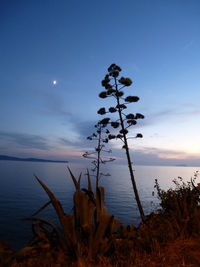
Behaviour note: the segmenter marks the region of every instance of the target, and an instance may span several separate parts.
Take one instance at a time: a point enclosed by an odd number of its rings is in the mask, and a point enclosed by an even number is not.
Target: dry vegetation
[[[145,223],[141,223],[137,229],[132,225],[126,227],[108,213],[104,201],[104,187],[97,188],[96,197],[94,194],[91,186],[90,177],[88,171],[88,188],[81,189],[80,185],[81,181],[81,176],[77,180],[69,169],[75,186],[74,200],[74,213],[70,215],[65,214],[60,203],[54,195],[37,176],[36,178],[50,198],[49,203],[53,205],[59,218],[62,231],[59,231],[56,226],[47,221],[41,220],[35,216],[47,206],[46,204],[35,213],[33,217],[27,218],[33,221],[33,231],[34,237],[32,241],[29,245],[14,254],[11,249],[7,244],[2,242],[0,249],[1,266],[91,266],[183,266],[200,266],[200,252],[199,248],[200,236],[200,215],[199,202],[200,192],[197,185],[195,186],[196,173],[194,178],[188,183],[184,183],[181,179],[175,181],[176,188],[165,191],[161,189],[156,181],[156,187],[161,203],[161,208],[156,212],[152,213],[146,217]]]

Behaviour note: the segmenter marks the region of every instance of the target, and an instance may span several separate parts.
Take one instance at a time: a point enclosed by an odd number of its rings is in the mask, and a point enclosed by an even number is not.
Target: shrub
[[[166,191],[162,190],[159,185],[157,179],[155,182],[155,189],[156,187],[158,197],[160,201],[160,208],[159,213],[160,213],[168,217],[174,229],[178,234],[185,235],[197,234],[200,229],[200,192],[199,187],[195,185],[195,181],[198,176],[198,170],[194,175],[188,183],[184,182],[182,178],[178,177],[179,178],[172,181],[175,185],[175,189],[170,188]]]

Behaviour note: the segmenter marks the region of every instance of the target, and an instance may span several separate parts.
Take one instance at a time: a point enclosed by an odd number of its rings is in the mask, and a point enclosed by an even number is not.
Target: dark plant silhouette
[[[35,177],[49,197],[49,201],[39,209],[31,216],[24,219],[32,221],[34,222],[32,228],[34,236],[31,242],[31,245],[29,253],[34,251],[34,245],[42,248],[44,244],[60,249],[70,256],[72,258],[78,259],[84,256],[94,260],[99,254],[104,255],[110,248],[114,240],[116,229],[119,227],[120,223],[114,216],[109,214],[105,205],[104,198],[104,188],[100,187],[96,188],[96,198],[92,188],[89,171],[87,171],[88,181],[88,188],[81,188],[81,173],[78,179],[76,179],[69,167],[68,169],[75,187],[75,192],[73,198],[74,207],[72,215],[66,214],[60,202],[47,186],[36,176]],[[58,230],[57,226],[47,220],[41,219],[35,216],[51,204],[55,210],[59,220],[61,228],[61,231]]]
[[[200,184],[195,185],[196,180],[200,172],[196,171],[193,178],[187,183],[183,181],[182,177],[178,177],[178,179],[174,179],[173,182],[175,186],[175,190],[171,188],[165,191],[161,189],[157,179],[155,181],[155,187],[157,191],[157,195],[160,201],[160,207],[161,205],[160,213],[164,214],[164,215],[169,217],[175,231],[179,235],[190,235],[199,231],[200,227]]]
[[[139,196],[134,175],[132,165],[129,149],[128,143],[128,139],[134,137],[129,137],[128,134],[129,133],[128,128],[136,124],[138,119],[144,119],[144,115],[138,113],[134,114],[130,113],[128,114],[124,113],[124,109],[125,110],[129,104],[140,101],[138,96],[124,96],[123,88],[128,87],[132,84],[131,78],[119,77],[119,73],[121,72],[121,68],[115,64],[113,64],[108,68],[108,72],[105,76],[104,80],[102,80],[102,86],[106,89],[100,93],[99,97],[104,99],[108,97],[113,97],[116,101],[115,105],[111,107],[107,110],[103,107],[99,109],[97,113],[101,115],[104,115],[108,113],[113,113],[117,112],[119,117],[117,120],[111,121],[111,117],[106,117],[99,122],[106,126],[110,124],[113,129],[120,129],[117,133],[108,135],[108,140],[116,139],[120,139],[124,145],[121,147],[125,149],[128,162],[128,166],[132,183],[133,188],[135,195],[141,218],[144,223],[145,217],[144,213]],[[143,137],[141,133],[139,133],[133,138],[141,138]]]
[[[105,144],[108,143],[108,134],[110,133],[108,129],[106,129],[106,125],[105,121],[99,121],[95,126],[96,130],[97,131],[90,136],[86,138],[89,140],[98,142],[97,143],[97,145],[94,150],[89,152],[85,152],[83,155],[83,157],[94,160],[92,162],[93,166],[92,171],[97,173],[95,174],[96,178],[96,189],[99,185],[99,181],[102,176],[109,176],[109,173],[105,174],[105,173],[100,172],[100,165],[109,162],[113,161],[116,159],[109,157],[110,158],[102,157],[102,152],[109,153],[113,152],[110,150],[106,150],[105,148]]]

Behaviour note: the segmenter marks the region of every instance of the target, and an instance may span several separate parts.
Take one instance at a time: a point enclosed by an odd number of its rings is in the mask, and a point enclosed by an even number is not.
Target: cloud
[[[49,113],[49,115],[53,115],[61,117],[67,118],[72,115],[71,111],[67,108],[61,96],[54,94],[47,94],[45,95],[46,109],[47,113]]]
[[[74,126],[77,136],[74,140],[69,137],[60,137],[58,140],[59,143],[67,147],[74,148],[78,148],[84,150],[82,151],[88,150],[88,147],[94,147],[95,145],[95,141],[93,142],[87,140],[87,137],[94,133],[96,129],[95,130],[94,124],[95,126],[96,121],[77,121],[75,125]]]
[[[191,119],[191,117],[193,117],[200,116],[200,108],[193,105],[188,104],[184,104],[184,109],[183,107],[177,108],[179,107],[168,109],[162,110],[156,113],[151,113],[146,115],[144,120],[142,120],[138,121],[138,123],[135,127],[135,128],[140,127],[147,126],[160,123],[160,122],[164,122],[170,119],[170,120],[174,120],[179,123],[185,122],[187,120]]]
[[[53,147],[48,144],[48,140],[38,135],[33,135],[21,133],[10,133],[0,131],[0,146],[5,153],[9,152],[9,154],[22,154],[31,156],[32,154],[36,156],[42,156],[54,158],[64,158],[69,160],[74,159],[81,161],[82,152],[87,151],[94,148],[96,142],[87,141],[86,139],[75,142],[71,141],[64,137],[57,138],[57,142],[62,145]],[[152,147],[142,147],[139,149],[130,149],[131,157],[134,165],[162,165],[167,166],[171,165],[173,166],[180,165],[184,164],[190,166],[200,166],[200,154],[190,154],[185,152],[163,149]],[[112,142],[108,144],[108,148],[112,148],[112,154],[108,156],[114,157],[117,159],[115,163],[120,162],[123,164],[127,164],[127,160],[126,158],[124,149],[118,149],[112,146]]]
[[[63,145],[63,146],[72,149],[70,148],[75,149],[84,149],[86,146],[86,144],[82,142],[81,141],[81,140],[76,141],[72,141],[64,137],[60,137],[58,140],[59,144]]]
[[[23,133],[13,133],[0,131],[1,144],[2,143],[9,143],[9,147],[13,145],[22,147],[27,148],[31,148],[44,150],[48,150],[50,147],[46,139],[47,138],[42,137],[38,135],[35,135]]]
[[[130,149],[130,154],[133,165],[137,165],[168,166],[177,166],[181,165],[194,166],[200,166],[200,153],[195,155],[196,154],[190,154],[185,152],[170,150],[161,149],[153,147],[143,147],[139,149]],[[117,158],[116,164],[118,162],[119,162],[123,164],[127,164],[127,159],[125,154],[125,150],[120,148],[114,148],[113,147],[111,156]]]
[[[180,151],[168,150],[151,147],[143,147],[143,148],[132,151],[134,160],[136,164],[151,165],[179,165],[184,164],[190,166],[200,166],[200,154],[197,155],[184,152]]]
[[[88,121],[77,121],[75,125],[75,127],[79,134],[86,139],[89,136],[96,130],[94,126],[97,122],[97,120],[90,120]]]

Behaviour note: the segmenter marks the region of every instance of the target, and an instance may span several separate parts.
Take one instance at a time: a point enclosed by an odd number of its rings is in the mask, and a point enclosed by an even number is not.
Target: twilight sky
[[[38,157],[56,159],[79,160],[84,151],[94,145],[85,138],[93,132],[93,125],[100,119],[95,112],[102,106],[108,106],[109,101],[98,98],[98,94],[102,91],[101,82],[110,64],[115,63],[122,67],[122,75],[130,77],[133,81],[133,86],[127,89],[129,93],[140,97],[140,101],[129,107],[130,112],[140,112],[145,115],[145,119],[133,129],[133,133],[141,132],[144,137],[130,142],[133,158],[136,164],[186,164],[196,166],[200,165],[200,64],[200,0],[170,0],[166,1],[124,0],[81,1],[71,0],[28,0],[0,0],[0,154],[29,157]],[[113,149],[113,156],[122,157],[121,144],[113,142],[108,145]],[[57,84],[53,85],[53,80],[57,80]]]

